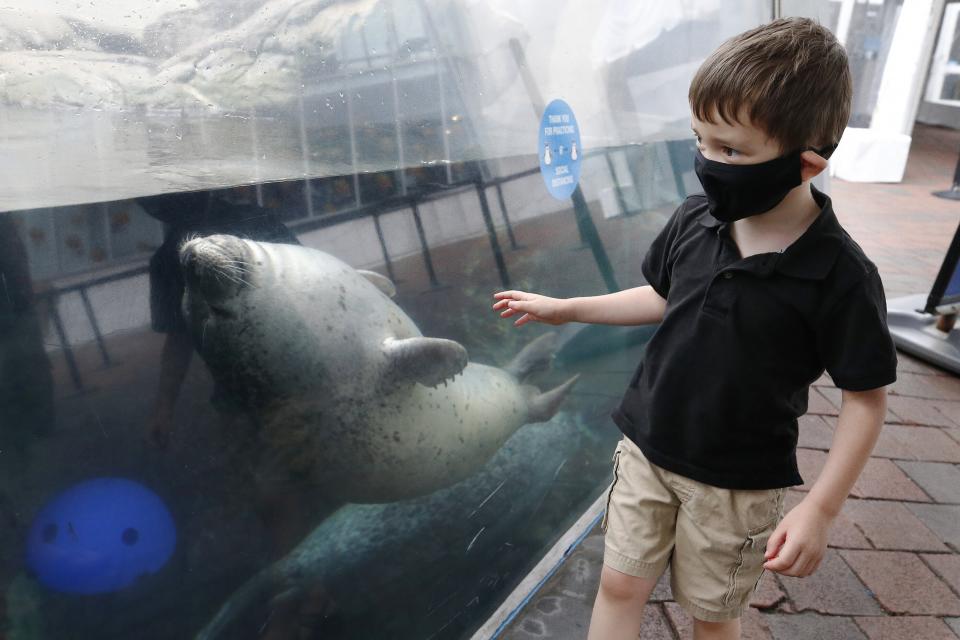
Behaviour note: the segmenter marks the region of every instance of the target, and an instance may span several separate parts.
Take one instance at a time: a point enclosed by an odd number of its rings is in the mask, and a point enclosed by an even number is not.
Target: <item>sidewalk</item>
[[[804,580],[766,573],[748,615],[743,618],[743,640],[958,640],[960,631],[960,378],[899,352],[898,380],[890,389],[888,414],[879,442],[830,533],[828,552],[816,573]],[[917,125],[904,182],[887,185],[832,182],[830,192],[841,223],[879,267],[888,298],[928,292],[960,219],[960,203],[933,197],[931,191],[949,188],[960,145],[960,132]],[[602,562],[603,534],[595,528],[501,635],[504,639],[585,638]],[[825,375],[810,391],[809,413],[801,421],[798,457],[806,485],[788,491],[787,509],[798,503],[817,476],[828,454],[842,395]],[[692,639],[691,621],[672,599],[665,575],[647,606],[641,640]]]

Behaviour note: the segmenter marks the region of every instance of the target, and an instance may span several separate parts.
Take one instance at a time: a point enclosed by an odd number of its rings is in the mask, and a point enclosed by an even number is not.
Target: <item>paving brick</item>
[[[892,393],[899,395],[933,399],[955,401],[960,400],[960,382],[951,377],[916,374],[907,372],[898,372],[897,380],[892,386]]]
[[[909,354],[899,351],[897,355],[898,357],[898,373],[903,372],[933,375],[950,375],[949,373],[942,370]]]
[[[929,501],[928,497],[896,465],[887,465],[888,460],[884,457],[870,459],[851,491],[850,495],[857,497],[879,497],[908,500]],[[802,485],[794,486],[792,490],[806,492],[810,490],[821,474],[828,458],[828,451],[799,447],[797,451],[797,461],[800,474],[804,481]]]
[[[820,613],[850,615],[881,615],[883,611],[860,580],[850,569],[836,550],[828,549],[818,569],[808,577],[801,578],[778,575],[779,580],[797,611],[811,610]]]
[[[815,381],[814,380],[813,386],[821,387],[824,386],[833,388],[834,384],[830,376],[825,372]]]
[[[946,462],[960,462],[960,443],[949,436],[944,429],[933,427],[911,426],[904,426],[885,424],[872,454],[878,457]]]
[[[960,594],[960,555],[953,553],[948,554],[921,554],[921,558],[931,567],[938,576],[951,586],[956,593]]]
[[[644,616],[639,637],[644,639],[649,638],[652,640],[673,640],[673,634],[662,608],[662,605],[656,604],[648,604],[645,608]]]
[[[847,516],[857,525],[874,547],[881,549],[940,551],[948,550],[937,536],[913,513],[903,503],[887,501],[849,499],[844,505],[843,509]]]
[[[649,602],[659,602],[673,600],[673,597],[670,585],[670,568],[669,565],[661,576],[649,598]]]
[[[943,541],[952,547],[955,551],[960,550],[960,506],[954,505],[944,505],[912,503],[905,506],[912,512]]]
[[[808,408],[807,413],[817,415],[837,415],[839,412],[838,407],[828,400],[829,399],[820,392],[828,387],[810,387],[808,395]]]
[[[956,428],[944,428],[943,431],[947,433],[951,438],[960,443],[960,428],[954,427]]]
[[[872,549],[873,547],[849,517],[846,511],[848,500],[832,524],[828,533],[828,545],[832,547]],[[785,511],[788,511],[798,504],[808,494],[790,489],[785,498]]]
[[[775,574],[769,571],[764,571],[761,576],[759,587],[751,598],[750,605],[757,608],[764,609],[769,609],[778,605],[786,596]]]
[[[878,440],[871,453],[872,456],[899,459],[915,459],[914,450],[909,447],[900,436],[906,435],[906,428],[885,423],[882,428]]]
[[[833,406],[839,414],[839,410],[842,406],[842,391],[834,386],[828,387],[819,387],[818,390]]]
[[[856,481],[851,493],[855,497],[927,502],[931,501],[926,493],[918,486],[891,460],[884,458],[870,458],[861,474]]]
[[[664,610],[669,621],[676,634],[680,638],[693,638],[693,621],[689,614],[685,611],[675,602],[669,602],[664,604]]]
[[[831,446],[834,433],[833,428],[820,416],[808,414],[803,416],[799,420],[799,447],[824,450],[828,450]]]
[[[938,503],[960,503],[960,466],[948,463],[897,461],[897,465],[905,472],[928,494]]]
[[[826,461],[827,457],[827,453],[819,450],[801,448],[797,450],[797,458],[798,466],[801,476],[805,483],[796,489],[808,492],[819,476]]]
[[[927,616],[884,616],[882,617],[858,617],[854,619],[870,640],[904,640],[910,638],[921,640],[956,640],[956,637],[947,624],[939,618]]]
[[[818,389],[837,410],[834,415],[838,415],[842,405],[842,390],[834,387],[820,387]],[[899,417],[894,414],[888,407],[887,410],[885,420],[887,422],[895,423],[899,422]]]
[[[960,638],[960,618],[944,618],[944,621],[949,625],[956,635]]]
[[[949,418],[937,409],[931,401],[927,399],[888,394],[888,409],[899,418],[899,422],[911,424],[917,424],[927,426],[957,426]]]
[[[753,609],[748,609],[741,618],[741,640],[774,640],[766,623],[766,615],[760,613]],[[682,609],[680,605],[675,602],[664,603],[664,608],[671,625],[679,638],[686,640],[693,638],[693,621],[687,612]]]
[[[826,616],[810,612],[799,614],[769,614],[765,616],[765,621],[772,631],[774,640],[868,640],[851,618],[842,616]]]
[[[952,401],[930,401],[931,405],[935,407],[939,412],[949,419],[954,427],[960,427],[960,402]]]
[[[893,613],[908,613],[914,615],[960,615],[960,599],[914,553],[887,551],[841,550],[841,554],[853,570],[873,593],[884,608]]]

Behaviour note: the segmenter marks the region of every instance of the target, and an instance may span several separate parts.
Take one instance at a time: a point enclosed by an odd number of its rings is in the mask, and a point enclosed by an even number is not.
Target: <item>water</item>
[[[352,506],[338,512],[325,487],[295,480],[310,460],[272,459],[268,433],[297,439],[293,421],[266,425],[271,396],[242,376],[231,379],[199,345],[212,337],[209,328],[177,333],[174,279],[177,260],[163,262],[161,218],[177,224],[153,199],[0,214],[3,229],[0,361],[0,543],[5,548],[0,573],[8,638],[187,638],[199,633],[251,578],[283,558],[317,527],[327,547],[300,555],[311,579],[275,585],[247,600],[221,638],[289,637],[289,625],[303,625],[312,637],[465,638],[487,618],[543,554],[600,494],[609,481],[610,456],[619,434],[609,416],[636,365],[651,329],[553,327],[560,339],[552,369],[533,374],[530,381],[546,391],[578,372],[582,376],[556,415],[547,423],[524,426],[461,483],[414,500],[381,507]],[[413,210],[403,204],[337,217],[308,217],[303,194],[336,194],[336,175],[305,190],[303,181],[217,191],[215,213],[206,213],[210,228],[279,240],[287,230],[309,249],[323,250],[352,265],[391,276],[397,291],[394,301],[425,336],[452,339],[465,347],[472,363],[502,367],[548,327],[535,324],[517,328],[491,310],[493,292],[509,286],[563,297],[606,293],[591,247],[584,247],[570,204],[544,199],[538,173],[502,185],[515,247],[496,203],[497,250],[487,232],[475,189],[455,189],[418,205],[426,245],[420,245]],[[171,510],[177,530],[177,547],[165,567],[126,589],[98,595],[61,594],[36,582],[23,559],[26,534],[38,512],[55,495],[84,480],[105,476],[132,479],[153,490]],[[585,163],[584,190],[593,223],[622,287],[640,285],[639,258],[673,205],[607,218],[600,194],[616,185],[602,154]],[[316,329],[316,340],[343,332],[362,321],[348,292],[339,326]],[[166,212],[196,223],[200,205],[188,198]],[[268,480],[279,464],[295,479],[276,492]],[[613,150],[616,163],[637,163],[644,149]],[[503,159],[519,176],[536,163],[536,158]],[[394,171],[373,175],[370,189],[390,184]],[[312,307],[319,319],[331,317],[332,299]],[[371,212],[377,211],[385,245],[376,234]],[[271,312],[278,317],[301,311],[280,307]],[[309,287],[296,298],[308,307]],[[375,529],[380,521],[394,523],[388,531]],[[499,202],[492,186],[486,200]],[[283,357],[268,362],[283,368]]]

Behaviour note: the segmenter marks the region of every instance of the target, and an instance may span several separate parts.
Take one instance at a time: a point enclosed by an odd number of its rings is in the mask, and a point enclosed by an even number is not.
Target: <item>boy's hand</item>
[[[804,499],[794,508],[786,514],[773,533],[767,543],[764,568],[786,576],[805,577],[811,574],[818,568],[826,549],[828,529],[834,518],[808,499]]]
[[[536,321],[553,325],[557,325],[570,321],[568,300],[548,297],[533,293],[512,290],[495,293],[494,298],[499,300],[493,306],[493,310],[502,310],[501,317],[507,318],[519,313],[525,313],[514,324],[520,326],[531,321]]]

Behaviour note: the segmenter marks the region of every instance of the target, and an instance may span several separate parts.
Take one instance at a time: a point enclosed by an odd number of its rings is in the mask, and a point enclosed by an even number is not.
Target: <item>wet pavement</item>
[[[766,573],[743,623],[743,640],[957,640],[960,636],[960,378],[899,352],[898,380],[890,389],[887,418],[876,448],[831,530],[827,555],[814,575],[801,579]],[[960,220],[960,202],[936,198],[930,192],[949,188],[960,145],[960,131],[917,125],[903,183],[865,184],[832,180],[830,191],[840,222],[879,267],[888,298],[928,292]],[[603,534],[595,527],[498,637],[513,640],[545,638],[585,639],[602,560]],[[798,456],[806,485],[788,491],[787,508],[799,502],[822,468],[837,422],[841,393],[825,375],[811,388],[809,410],[801,423]],[[672,599],[665,575],[647,605],[641,639],[650,640],[692,638],[691,620]]]

